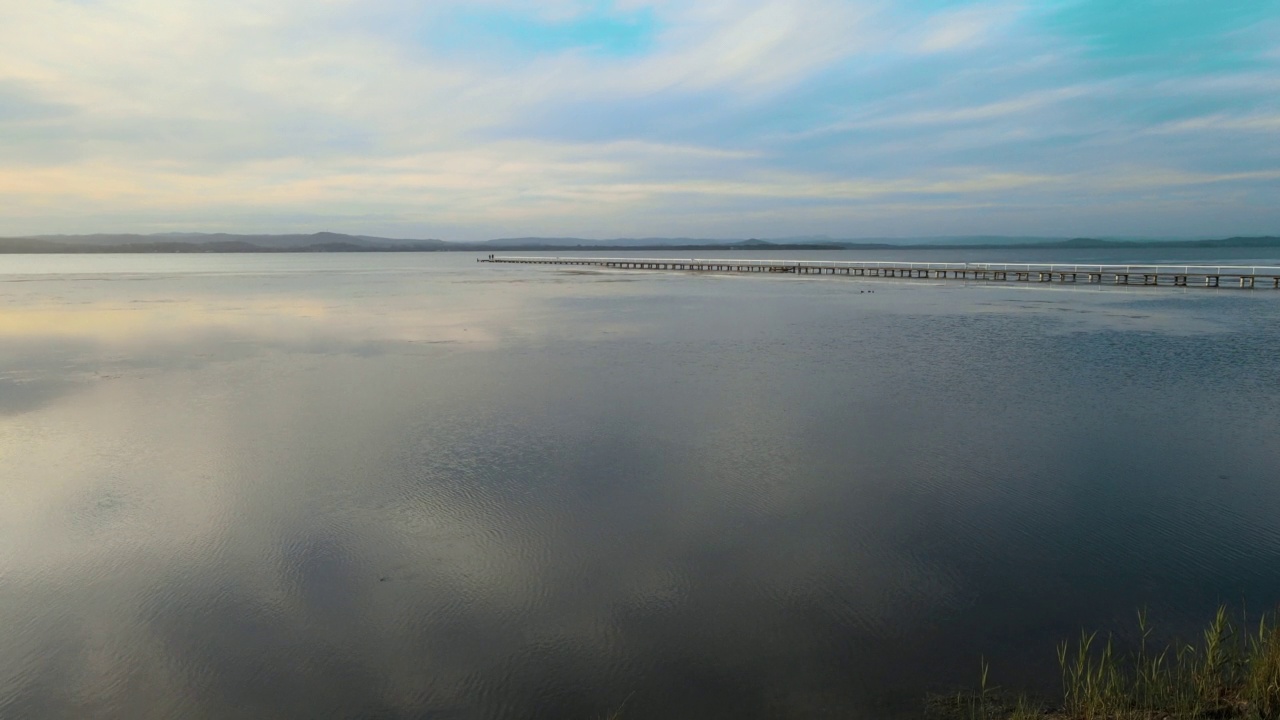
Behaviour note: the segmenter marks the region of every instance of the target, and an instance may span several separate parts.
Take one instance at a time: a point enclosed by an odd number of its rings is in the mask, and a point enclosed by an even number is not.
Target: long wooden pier
[[[1139,286],[1263,288],[1280,289],[1280,266],[1138,265],[1032,264],[1022,263],[944,263],[739,259],[698,259],[520,256],[502,256],[490,255],[478,262],[598,267],[633,270],[727,273],[774,273],[941,280],[1001,281],[1036,283],[1083,283]]]

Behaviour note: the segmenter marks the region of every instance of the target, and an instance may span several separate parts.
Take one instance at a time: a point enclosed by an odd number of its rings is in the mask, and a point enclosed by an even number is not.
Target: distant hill
[[[761,239],[621,238],[598,240],[568,237],[518,237],[466,243],[429,239],[399,239],[325,232],[308,234],[252,234],[200,233],[54,235],[0,238],[0,253],[121,253],[378,252],[572,250],[745,250],[926,249],[1093,249],[1120,248],[1280,248],[1280,237],[1270,236],[1191,240],[980,236],[951,236],[920,238],[865,238],[838,240],[819,235],[768,240]]]
[[[0,253],[89,253],[212,252],[332,252],[355,251],[417,251],[454,249],[453,244],[437,239],[408,240],[349,235],[329,232],[319,232],[314,234],[248,235],[217,233],[102,234],[78,235],[52,235],[0,238]]]
[[[1269,236],[1265,237],[1235,237],[1218,240],[1212,240],[1192,241],[1197,244],[1191,246],[1200,247],[1239,247],[1243,248],[1264,247],[1273,247],[1280,246],[1280,237]]]
[[[669,237],[617,238],[599,240],[570,237],[521,237],[519,238],[502,238],[485,241],[481,244],[508,247],[542,247],[546,246],[565,247],[645,247],[649,248],[677,246],[686,247],[723,246],[754,244],[779,245],[814,244],[835,245],[830,239],[790,238],[768,241],[753,239],[733,239]]]
[[[836,249],[843,246],[831,243],[773,242],[755,239],[741,240],[702,240],[690,238],[648,238],[605,240],[591,240],[576,238],[510,238],[471,243],[449,242],[436,239],[401,239],[319,232],[311,234],[267,235],[246,235],[211,233],[52,235],[0,238],[0,253],[88,253],[311,252],[491,251],[607,249],[720,249],[724,248],[817,249]]]
[[[907,238],[877,237],[836,239],[826,236],[804,236],[769,239],[705,239],[681,237],[665,238],[659,237],[592,239],[569,237],[535,237],[501,238],[477,243],[488,247],[542,249],[571,249],[616,248],[639,249],[732,247],[770,249],[803,247],[825,249],[957,248],[963,249],[1034,248],[1046,249],[1164,247],[1280,247],[1280,237],[1235,237],[1222,239],[1112,238],[971,235],[967,236],[938,236]]]

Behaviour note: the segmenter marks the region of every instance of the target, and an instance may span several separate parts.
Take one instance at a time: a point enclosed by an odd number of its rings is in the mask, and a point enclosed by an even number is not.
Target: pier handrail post
[[[1159,277],[1169,274],[1185,278],[1194,273],[1206,279],[1205,287],[1218,287],[1216,281],[1222,277],[1249,283],[1261,275],[1280,289],[1280,265],[1185,265],[1132,263],[1128,264],[1092,264],[1044,262],[1030,263],[1005,263],[970,261],[944,262],[926,261],[826,260],[783,259],[775,260],[743,259],[735,261],[691,258],[686,260],[671,259],[529,255],[503,255],[492,253],[475,259],[481,262],[536,264],[564,264],[643,268],[669,263],[687,270],[717,268],[726,268],[731,272],[753,271],[765,267],[797,273],[802,269],[817,270],[817,274],[838,273],[841,268],[852,274],[852,269],[909,270],[911,277],[920,277],[917,273],[955,273],[982,272],[1013,273],[1022,276],[1039,272],[1041,277],[1064,273],[1090,272],[1094,278],[1109,274],[1118,281],[1135,274],[1144,274],[1144,284],[1159,284]]]

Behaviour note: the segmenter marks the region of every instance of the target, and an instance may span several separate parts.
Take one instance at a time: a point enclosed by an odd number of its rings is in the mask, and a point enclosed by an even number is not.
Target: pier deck
[[[1280,289],[1280,266],[1114,265],[998,263],[940,263],[749,259],[698,259],[520,256],[488,256],[478,262],[598,267],[633,270],[728,273],[772,273],[942,280],[998,281],[1038,283],[1083,283],[1144,286]]]

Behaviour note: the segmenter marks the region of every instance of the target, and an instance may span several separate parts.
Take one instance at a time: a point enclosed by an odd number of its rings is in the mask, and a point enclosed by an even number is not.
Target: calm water
[[[476,265],[472,254],[370,255],[0,257],[0,718],[597,718],[625,704],[627,719],[911,717],[925,691],[974,682],[982,655],[1000,684],[1053,684],[1055,641],[1084,627],[1127,626],[1141,604],[1168,634],[1192,631],[1223,600],[1259,609],[1280,603],[1280,292],[1041,287],[822,278],[695,276]],[[1087,252],[1051,260],[1276,262],[1251,251],[1180,256],[1161,251],[1124,256]],[[911,259],[1044,260],[1021,252],[913,253]],[[820,258],[886,258],[893,253],[820,253]]]

